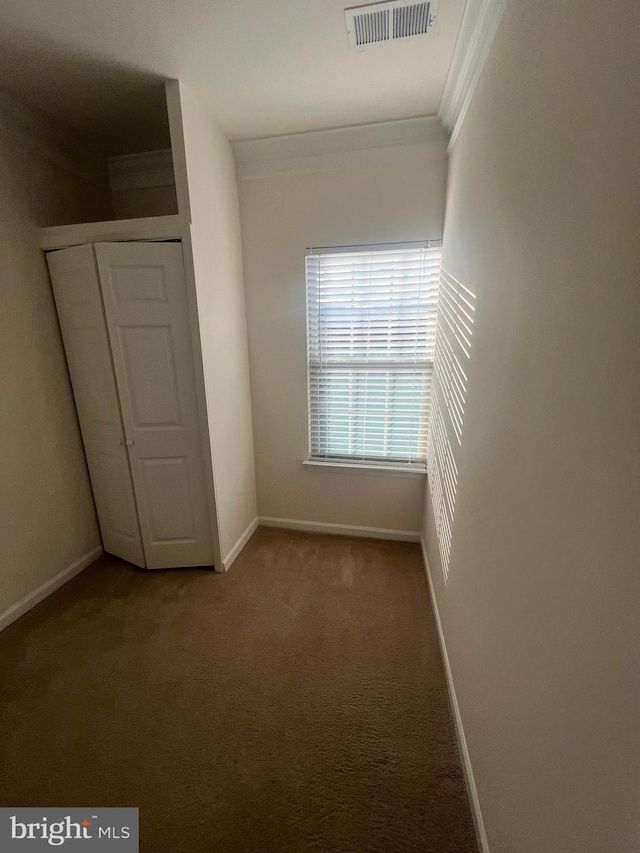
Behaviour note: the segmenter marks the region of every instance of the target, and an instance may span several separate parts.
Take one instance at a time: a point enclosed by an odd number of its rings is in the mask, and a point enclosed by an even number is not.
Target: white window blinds
[[[422,243],[309,251],[306,262],[309,420],[310,459],[425,466],[441,249],[440,240]]]

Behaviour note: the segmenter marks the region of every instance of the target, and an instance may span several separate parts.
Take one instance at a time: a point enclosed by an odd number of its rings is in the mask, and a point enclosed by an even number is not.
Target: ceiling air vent
[[[344,9],[350,48],[360,50],[376,45],[419,36],[423,37],[433,33],[436,14],[436,2],[429,0],[415,3],[410,0],[387,0],[387,2],[380,2]]]

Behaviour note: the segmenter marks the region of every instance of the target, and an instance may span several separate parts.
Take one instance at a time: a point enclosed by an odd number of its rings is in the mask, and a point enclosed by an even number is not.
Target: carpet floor
[[[418,545],[327,536],[259,528],[227,575],[200,569],[146,572],[106,555],[0,634],[0,806],[139,806],[142,853],[267,853],[271,851],[363,853],[476,853],[477,849],[454,733],[441,659]]]

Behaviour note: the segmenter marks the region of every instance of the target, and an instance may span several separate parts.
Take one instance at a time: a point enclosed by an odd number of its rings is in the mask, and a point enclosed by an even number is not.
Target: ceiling
[[[199,89],[214,111],[223,130],[233,141],[432,114],[437,111],[466,0],[440,0],[436,34],[352,53],[348,48],[343,9],[354,0],[100,0],[2,0],[0,7],[0,84],[72,129],[105,154],[123,154],[160,147],[168,143],[162,80],[177,77]]]

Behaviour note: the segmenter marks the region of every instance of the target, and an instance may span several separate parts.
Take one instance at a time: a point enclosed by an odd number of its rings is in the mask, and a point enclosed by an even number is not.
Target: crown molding
[[[507,0],[467,0],[465,9],[438,112],[442,124],[450,135],[449,150],[454,143],[463,121],[505,8]]]
[[[175,181],[171,148],[161,150],[111,157],[108,162],[109,180],[113,192],[156,187],[175,186]]]
[[[442,159],[446,157],[447,137],[437,116],[426,116],[380,123],[293,134],[232,143],[238,178],[243,180],[380,167],[394,163]]]
[[[104,189],[109,187],[106,165],[106,160],[88,151],[66,131],[56,125],[43,115],[20,101],[7,91],[0,89],[0,138],[11,144],[29,151],[31,155],[40,160],[65,170],[81,180],[94,184]]]

